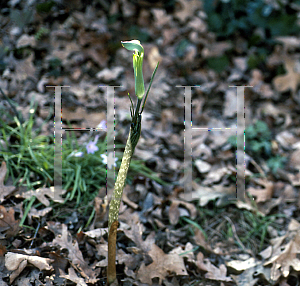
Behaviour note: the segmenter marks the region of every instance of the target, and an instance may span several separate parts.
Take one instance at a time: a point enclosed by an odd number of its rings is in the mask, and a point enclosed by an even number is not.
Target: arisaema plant
[[[126,179],[132,157],[136,146],[139,140],[141,132],[141,121],[142,115],[147,99],[154,77],[158,67],[158,62],[154,70],[146,93],[145,91],[142,67],[143,65],[144,49],[138,40],[127,41],[121,42],[124,48],[134,52],[133,57],[133,64],[135,83],[135,94],[137,97],[137,101],[135,109],[132,101],[130,97],[131,104],[130,109],[132,121],[129,134],[125,149],[112,196],[109,206],[108,239],[108,258],[107,277],[108,285],[119,285],[116,276],[116,267],[115,263],[116,257],[116,241],[118,224],[119,210]]]

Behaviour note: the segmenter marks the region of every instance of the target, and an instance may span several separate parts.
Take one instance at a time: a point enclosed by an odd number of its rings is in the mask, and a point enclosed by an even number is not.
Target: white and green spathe
[[[144,82],[142,68],[143,65],[144,49],[141,44],[139,40],[132,40],[130,41],[121,41],[122,44],[125,49],[134,51],[133,58],[133,64],[135,80],[135,93],[138,98],[138,99],[142,99],[145,92]]]

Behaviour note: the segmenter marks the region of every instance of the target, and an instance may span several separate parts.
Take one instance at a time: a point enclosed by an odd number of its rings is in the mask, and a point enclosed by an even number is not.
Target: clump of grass
[[[272,139],[271,132],[268,126],[265,122],[258,120],[255,124],[251,125],[245,129],[245,137],[246,141],[245,144],[245,148],[246,152],[256,160],[260,160],[262,158],[266,160],[268,166],[274,174],[278,168],[284,168],[286,162],[286,158],[279,155],[272,154],[272,145],[271,141]],[[236,147],[236,136],[230,136],[228,142],[234,147]]]
[[[181,226],[185,226],[187,222],[189,226],[189,232],[192,237],[195,233],[195,230],[198,229],[202,232],[207,242],[211,241],[214,237],[214,242],[221,241],[227,241],[230,239],[234,240],[235,245],[243,251],[249,252],[250,250],[253,254],[257,254],[270,244],[269,242],[271,238],[268,231],[268,227],[271,226],[279,232],[283,230],[284,224],[278,222],[281,220],[287,218],[285,214],[274,214],[263,216],[258,213],[253,213],[250,211],[246,210],[223,208],[217,208],[213,202],[210,206],[200,207],[197,209],[199,214],[195,220],[191,220],[190,218],[182,217],[180,218],[179,223]]]
[[[0,110],[1,114],[0,119],[0,161],[5,161],[8,172],[7,176],[12,178],[14,186],[25,187],[29,190],[44,187],[49,187],[53,186],[54,169],[54,137],[52,134],[48,136],[41,135],[41,127],[35,128],[36,105],[32,101],[28,120],[21,123],[17,116],[11,117],[4,108]],[[51,207],[56,209],[55,213],[64,213],[59,210],[64,206],[78,210],[80,206],[86,206],[79,210],[84,214],[91,215],[93,208],[92,202],[98,194],[100,189],[106,186],[106,164],[100,154],[106,154],[106,140],[99,140],[96,145],[98,149],[94,154],[87,154],[86,146],[79,144],[74,132],[66,132],[66,138],[62,140],[62,175],[63,189],[67,190],[63,205],[52,202]],[[128,179],[130,182],[135,175],[141,174],[157,181],[163,183],[141,160],[132,161],[133,167],[129,175]],[[32,206],[41,209],[43,206],[36,199],[24,200],[24,207],[29,211]],[[44,123],[50,119],[54,111],[50,109],[49,116]],[[116,148],[123,148],[122,144],[116,144]],[[121,156],[121,152],[116,152],[116,157]],[[116,169],[121,165],[118,159]],[[83,154],[79,158],[75,154]],[[22,223],[26,220],[23,217]],[[3,118],[7,118],[4,122]]]
[[[35,107],[31,104],[29,119],[23,123],[15,116],[9,125],[4,122],[1,115],[0,122],[1,124],[0,135],[2,139],[0,142],[0,158],[6,162],[9,176],[12,177],[14,185],[22,186],[27,185],[28,189],[42,186],[43,185],[50,186],[49,183],[53,178],[53,162],[54,149],[50,147],[53,140],[49,137],[41,135],[38,135],[39,130],[33,131]]]

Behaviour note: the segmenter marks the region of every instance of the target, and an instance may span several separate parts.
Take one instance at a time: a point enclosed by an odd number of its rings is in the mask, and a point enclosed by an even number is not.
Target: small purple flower
[[[102,120],[97,126],[97,128],[101,128],[102,129],[107,130],[106,121],[107,120]]]
[[[88,155],[89,154],[93,154],[100,149],[96,146],[97,140],[98,142],[99,135],[95,135],[97,136],[95,137],[94,141],[90,141],[87,145],[86,147]]]
[[[101,156],[103,160],[103,162],[102,160],[103,164],[107,164],[107,166],[110,170],[112,167],[113,164],[116,168],[116,163],[118,159],[119,158],[114,158],[114,161],[113,158],[113,152],[109,152],[108,158],[105,154],[101,154]],[[112,162],[115,161],[114,163]]]

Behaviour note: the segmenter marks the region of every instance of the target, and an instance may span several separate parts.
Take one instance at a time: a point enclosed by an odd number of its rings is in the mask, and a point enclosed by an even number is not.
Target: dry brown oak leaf
[[[183,258],[177,254],[165,254],[164,251],[154,244],[153,244],[151,249],[148,254],[150,255],[153,261],[150,265],[146,266],[143,262],[137,274],[137,278],[143,283],[148,283],[146,284],[152,285],[152,278],[159,277],[159,284],[161,285],[163,279],[165,278],[173,272],[177,275],[188,275],[184,265]]]
[[[273,81],[275,87],[277,91],[281,92],[285,92],[286,91],[291,90],[292,92],[293,97],[295,97],[297,90],[298,85],[299,87],[300,81],[300,76],[299,65],[300,67],[299,61],[296,60],[290,57],[285,57],[284,60],[284,66],[288,74],[284,75],[280,75],[275,77]]]
[[[12,209],[11,207],[8,212],[5,207],[0,205],[0,238],[8,238],[13,237],[18,234],[19,228],[19,220],[15,220],[13,207]],[[5,235],[2,237],[3,233]]]

